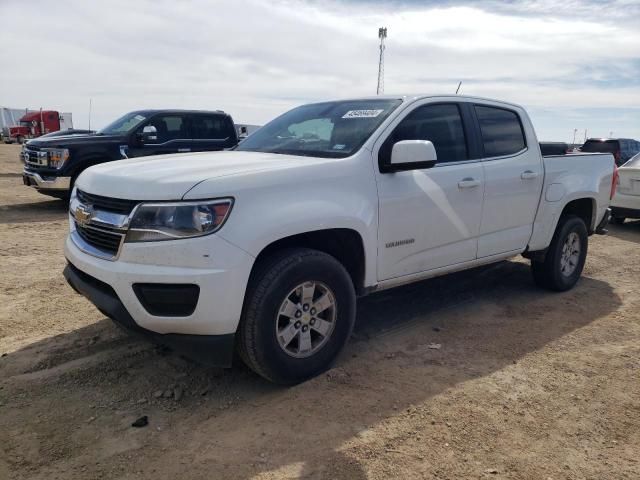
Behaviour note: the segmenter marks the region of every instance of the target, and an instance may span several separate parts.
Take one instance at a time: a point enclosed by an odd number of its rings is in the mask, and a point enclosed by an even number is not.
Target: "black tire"
[[[348,273],[342,264],[333,257],[320,251],[304,248],[291,248],[279,252],[257,264],[248,285],[241,321],[238,329],[237,342],[238,353],[245,363],[254,371],[266,379],[275,383],[287,385],[296,384],[321,373],[330,367],[345,345],[351,333],[355,322],[356,298],[354,286]],[[304,358],[296,358],[285,352],[277,337],[277,322],[283,319],[277,315],[283,302],[295,288],[306,282],[320,282],[330,290],[335,300],[335,316],[333,329],[324,344],[318,347],[318,351]],[[312,327],[307,327],[311,335]]]
[[[17,138],[17,143],[19,144],[23,144],[24,142],[24,137],[19,135]]]
[[[555,291],[565,291],[570,289],[576,284],[580,277],[585,263],[588,247],[588,234],[586,224],[581,218],[574,215],[561,216],[543,262],[537,261],[531,261],[532,272],[534,280],[538,286]],[[568,238],[572,233],[576,234],[579,240],[580,252],[574,270],[568,275],[562,272],[561,260],[563,256],[563,249]]]
[[[612,221],[616,224],[621,225],[625,223],[626,217],[617,216],[613,216],[612,219]]]

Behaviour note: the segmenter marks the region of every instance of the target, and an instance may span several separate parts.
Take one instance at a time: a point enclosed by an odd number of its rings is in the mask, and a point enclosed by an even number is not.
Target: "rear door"
[[[532,233],[533,224],[542,191],[544,173],[541,155],[531,125],[527,121],[527,126],[530,131],[531,145],[528,145],[523,119],[518,111],[491,105],[475,104],[473,108],[482,140],[485,189],[483,210],[478,243],[478,258],[524,250]]]
[[[211,151],[220,150],[234,146],[236,137],[235,126],[229,117],[225,115],[221,115],[200,113],[190,114],[190,127],[192,136],[191,151]]]
[[[376,144],[374,154],[378,160],[376,175],[379,199],[378,280],[386,280],[475,260],[482,207],[484,182],[482,162],[472,154],[466,121],[466,109],[456,102],[430,103],[423,101],[394,122]],[[433,168],[382,173],[382,165],[389,163],[392,145],[401,140],[428,140],[433,143],[437,154],[437,163]]]
[[[132,143],[129,148],[128,156],[135,157],[185,152],[190,151],[191,141],[187,120],[187,115],[179,113],[169,113],[157,115],[140,125],[133,136]],[[140,140],[144,127],[149,125],[155,127],[156,131],[155,139],[144,142]]]

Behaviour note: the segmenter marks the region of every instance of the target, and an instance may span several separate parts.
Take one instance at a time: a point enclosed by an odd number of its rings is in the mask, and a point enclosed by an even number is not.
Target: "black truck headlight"
[[[196,237],[210,234],[221,228],[230,213],[234,199],[228,198],[214,200],[167,203],[142,203],[134,210],[125,241],[130,242],[162,241]]]
[[[52,148],[47,150],[48,154],[49,166],[53,168],[60,169],[69,158],[69,149],[56,149]]]

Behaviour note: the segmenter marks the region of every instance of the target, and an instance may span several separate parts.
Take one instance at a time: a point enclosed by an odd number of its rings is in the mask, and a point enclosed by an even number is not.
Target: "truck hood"
[[[65,148],[77,145],[94,145],[118,142],[122,141],[124,137],[117,135],[76,134],[72,134],[70,135],[62,135],[53,137],[32,139],[28,143],[29,146],[41,148],[49,148],[54,147]]]
[[[190,153],[155,156],[109,162],[88,168],[79,177],[76,182],[79,189],[97,195],[134,200],[179,200],[192,188],[199,183],[209,179],[272,170],[279,170],[293,168],[308,164],[325,162],[327,159],[242,151],[220,151],[216,152]]]

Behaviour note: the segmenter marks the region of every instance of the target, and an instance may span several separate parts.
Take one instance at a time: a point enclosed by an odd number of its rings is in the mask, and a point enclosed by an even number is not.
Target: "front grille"
[[[94,247],[116,256],[125,233],[115,232],[107,229],[94,226],[80,226],[76,221],[76,230],[79,236],[86,242]]]
[[[46,152],[42,152],[36,147],[29,147],[24,149],[24,160],[28,163],[35,166],[44,167],[48,167],[48,158]]]
[[[103,210],[120,214],[124,214],[128,215],[139,202],[134,200],[130,200],[105,197],[88,193],[77,189],[77,197],[80,202],[86,205],[91,205],[94,210]]]

